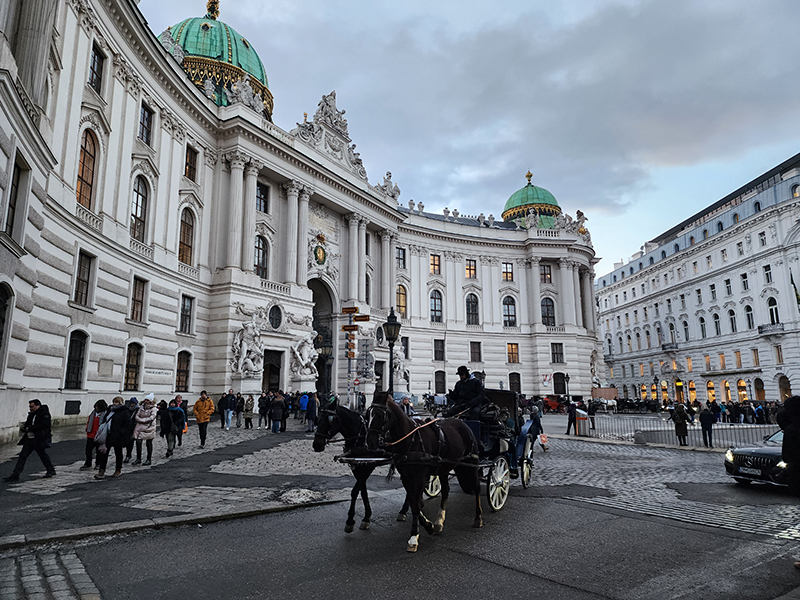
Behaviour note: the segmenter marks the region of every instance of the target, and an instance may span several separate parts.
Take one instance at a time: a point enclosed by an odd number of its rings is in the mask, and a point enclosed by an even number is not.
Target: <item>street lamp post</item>
[[[323,364],[324,368],[322,384],[322,393],[327,396],[330,392],[329,374],[330,366],[330,359],[332,354],[333,348],[330,344],[325,344],[317,348],[319,354],[324,360]]]
[[[392,306],[386,322],[383,326],[384,333],[389,346],[389,391],[392,399],[393,399],[394,371],[394,364],[393,353],[394,345],[398,338],[401,326],[401,324],[397,319],[393,308]]]
[[[570,377],[568,373],[564,376],[567,400],[568,402],[570,401],[569,386]]]

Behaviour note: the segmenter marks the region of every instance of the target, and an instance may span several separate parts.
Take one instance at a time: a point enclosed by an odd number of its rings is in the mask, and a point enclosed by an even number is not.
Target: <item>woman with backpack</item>
[[[145,467],[151,465],[152,454],[153,450],[153,440],[155,436],[157,411],[151,396],[147,396],[142,402],[140,407],[134,418],[135,422],[134,432],[133,436],[136,444],[136,459],[130,464],[135,465],[143,464]],[[146,444],[147,454],[146,460],[142,463],[141,459],[143,443]]]
[[[94,404],[94,409],[87,420],[86,429],[87,438],[86,441],[85,453],[86,459],[84,464],[79,470],[89,470],[92,468],[93,456],[97,456],[95,463],[99,466],[100,459],[98,453],[96,453],[97,445],[95,441],[95,437],[99,429],[101,421],[108,408],[107,404],[102,398]]]
[[[98,449],[98,458],[100,469],[94,478],[103,480],[111,448],[115,451],[116,468],[112,476],[116,478],[121,476],[121,472],[124,456],[124,451],[131,433],[131,412],[125,404],[122,397],[118,396],[112,400],[112,404],[104,416],[95,438],[100,445]],[[98,437],[102,438],[99,442]]]

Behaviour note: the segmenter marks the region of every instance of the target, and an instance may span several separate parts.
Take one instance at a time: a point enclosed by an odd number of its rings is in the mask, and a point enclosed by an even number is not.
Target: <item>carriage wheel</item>
[[[533,444],[532,437],[528,434],[525,441],[523,452],[521,459],[521,466],[522,470],[521,477],[523,488],[527,488],[529,486],[532,474],[533,462]]]
[[[487,480],[487,497],[489,505],[492,511],[498,511],[503,508],[508,496],[510,487],[510,471],[508,462],[504,456],[498,456],[493,462]]]
[[[427,483],[424,488],[424,492],[427,497],[432,498],[438,496],[441,492],[441,484],[440,480],[438,476],[430,476]]]

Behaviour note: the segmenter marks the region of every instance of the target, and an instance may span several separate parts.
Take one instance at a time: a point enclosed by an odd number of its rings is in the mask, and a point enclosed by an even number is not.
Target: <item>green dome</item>
[[[530,172],[525,176],[529,179],[527,185],[513,194],[511,196],[506,203],[503,211],[502,216],[505,221],[509,221],[519,217],[523,217],[532,209],[542,217],[547,216],[554,217],[562,212],[555,198],[548,190],[531,184],[530,180],[532,176]]]
[[[164,43],[165,34],[171,35],[175,43],[181,47],[185,55],[181,65],[195,84],[202,89],[207,79],[211,79],[215,87],[214,99],[218,106],[228,105],[227,98],[222,89],[229,90],[231,85],[249,73],[250,83],[254,93],[261,93],[265,106],[265,112],[271,117],[273,105],[273,98],[268,88],[268,79],[263,63],[249,41],[231,27],[215,18],[211,13],[203,17],[194,17],[183,20],[170,28],[159,36],[159,40]]]

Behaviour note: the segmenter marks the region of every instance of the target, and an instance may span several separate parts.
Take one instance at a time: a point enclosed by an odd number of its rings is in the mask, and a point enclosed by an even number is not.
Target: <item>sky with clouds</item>
[[[566,212],[585,211],[603,275],[613,263],[636,252],[643,243],[800,151],[800,64],[796,53],[800,2],[776,0],[767,3],[737,0],[586,0],[479,2],[472,0],[405,1],[355,0],[345,3],[322,0],[220,0],[220,19],[240,32],[255,47],[265,65],[275,100],[274,123],[288,131],[307,113],[313,114],[322,95],[336,89],[338,108],[346,110],[350,133],[373,184],[389,169],[402,190],[401,202],[424,202],[427,211],[456,208],[464,214],[493,213],[498,219],[508,197],[525,184],[524,174],[531,169],[534,183],[550,190]],[[142,0],[138,6],[156,34],[185,18],[206,13],[202,0]]]

